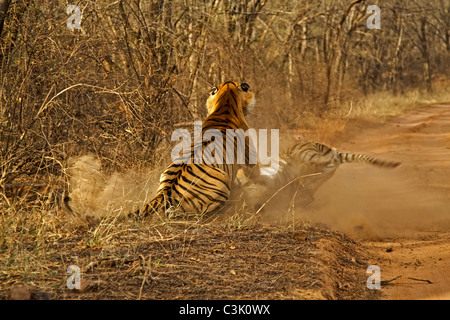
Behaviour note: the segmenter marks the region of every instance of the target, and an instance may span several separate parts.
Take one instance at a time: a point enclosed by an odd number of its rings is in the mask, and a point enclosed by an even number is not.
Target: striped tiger
[[[288,149],[286,153],[280,156],[279,163],[279,168],[276,174],[269,175],[264,171],[270,171],[270,168],[260,167],[261,175],[257,176],[253,181],[247,179],[247,187],[251,186],[253,190],[247,194],[247,198],[253,198],[249,203],[255,203],[255,206],[260,207],[262,203],[266,202],[277,193],[287,194],[294,198],[295,202],[305,206],[314,201],[314,194],[322,184],[332,177],[340,164],[347,163],[364,163],[383,168],[397,168],[402,163],[393,161],[385,161],[367,155],[346,153],[340,152],[320,143],[300,141],[296,143]]]
[[[246,82],[240,84],[228,81],[213,89],[206,103],[208,115],[202,126],[202,137],[212,130],[219,133],[222,138],[219,142],[216,138],[210,141],[203,141],[199,144],[192,144],[190,154],[186,156],[181,156],[170,164],[160,176],[160,184],[155,197],[146,205],[142,211],[138,210],[134,215],[144,217],[154,213],[160,214],[171,208],[180,210],[184,213],[193,214],[205,214],[210,213],[218,209],[229,199],[231,188],[239,168],[243,167],[252,168],[257,167],[257,163],[251,164],[249,160],[252,142],[249,137],[243,137],[237,133],[232,145],[227,142],[226,135],[230,128],[236,132],[243,132],[248,130],[248,125],[245,118],[252,110],[255,104],[255,94],[249,91],[249,86]],[[245,162],[241,165],[237,160],[238,152],[237,147],[242,138],[245,143]],[[213,145],[221,145],[223,161],[216,161],[215,154],[207,150]],[[199,150],[201,155],[198,162],[191,160],[198,159]],[[246,169],[250,173],[255,171]],[[230,154],[233,158],[229,159]]]

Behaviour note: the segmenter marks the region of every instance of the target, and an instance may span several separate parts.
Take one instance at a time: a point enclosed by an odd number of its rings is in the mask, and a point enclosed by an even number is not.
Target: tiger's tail
[[[340,163],[365,163],[380,167],[389,168],[394,168],[398,167],[401,163],[401,162],[381,160],[367,155],[359,154],[343,153],[339,153],[339,157]]]

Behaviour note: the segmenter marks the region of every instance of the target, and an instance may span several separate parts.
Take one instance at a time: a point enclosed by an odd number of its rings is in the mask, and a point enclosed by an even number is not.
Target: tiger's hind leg
[[[221,169],[206,165],[184,164],[182,165],[171,165],[162,174],[160,180],[160,185],[155,198],[146,205],[142,211],[137,211],[131,216],[136,217],[144,217],[154,215],[166,215],[170,212],[175,211],[180,211],[187,216],[208,214],[221,208],[225,202],[229,199],[231,188],[231,182],[228,174]]]
[[[228,174],[220,168],[213,167],[208,165],[201,164],[199,165],[187,165],[185,169],[185,175],[180,177],[180,181],[174,184],[174,191],[180,196],[179,201],[180,205],[184,212],[189,213],[202,214],[209,214],[221,208],[229,199],[231,191],[231,180]]]

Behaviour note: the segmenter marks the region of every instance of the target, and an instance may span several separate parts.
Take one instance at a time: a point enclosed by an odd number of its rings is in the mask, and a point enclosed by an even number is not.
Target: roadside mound
[[[3,273],[0,290],[3,299],[10,299],[12,288],[22,285],[30,290],[31,298],[44,296],[53,299],[341,299],[375,299],[378,293],[366,288],[367,256],[359,244],[342,234],[324,227],[312,226],[288,226],[255,224],[247,227],[232,228],[229,224],[211,223],[206,225],[182,226],[167,225],[159,229],[138,230],[131,226],[109,237],[107,243],[97,246],[85,242],[88,234],[82,234],[58,241],[49,246],[45,256],[46,272],[34,275],[32,281],[18,284],[13,277],[7,277],[8,272]],[[81,290],[69,290],[66,285],[67,276],[66,271],[71,264],[80,267]]]

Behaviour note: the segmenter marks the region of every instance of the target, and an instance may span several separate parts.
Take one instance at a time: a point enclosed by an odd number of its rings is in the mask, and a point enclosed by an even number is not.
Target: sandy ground
[[[424,107],[394,118],[381,125],[362,121],[349,121],[342,135],[335,138],[334,145],[339,151],[370,154],[383,159],[401,161],[403,165],[393,170],[385,170],[358,164],[345,164],[340,167],[333,178],[323,185],[316,195],[316,201],[311,211],[306,214],[312,221],[324,223],[360,241],[371,257],[370,261],[380,267],[382,282],[401,276],[397,279],[383,284],[381,290],[383,299],[450,299],[450,103]]]

